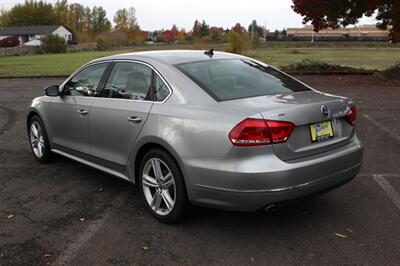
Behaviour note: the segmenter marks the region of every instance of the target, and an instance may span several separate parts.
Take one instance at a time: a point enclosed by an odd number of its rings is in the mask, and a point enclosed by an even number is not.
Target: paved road
[[[350,184],[326,195],[281,209],[271,214],[258,213],[244,214],[194,208],[184,224],[170,226],[158,223],[146,212],[137,189],[130,184],[69,160],[60,158],[54,164],[42,165],[36,162],[30,152],[25,130],[25,112],[31,98],[42,94],[42,86],[60,82],[56,79],[0,79],[0,265],[38,265],[49,264],[86,265],[90,264],[109,265],[145,265],[152,264],[209,265],[238,264],[243,265],[276,264],[311,264],[315,265],[342,264],[400,265],[400,114],[400,87],[386,83],[375,77],[304,76],[300,78],[323,91],[353,97],[358,104],[360,116],[358,132],[366,147],[362,173]]]

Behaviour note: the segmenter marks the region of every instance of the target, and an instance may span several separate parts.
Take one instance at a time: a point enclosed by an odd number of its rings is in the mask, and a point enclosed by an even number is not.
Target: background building
[[[11,27],[7,27],[3,28],[0,32],[0,40],[12,36],[16,36],[20,42],[21,45],[39,46],[41,43],[40,39],[44,36],[48,34],[53,34],[58,36],[64,38],[66,42],[72,41],[72,33],[63,26],[61,25],[56,25],[52,26],[31,26]]]
[[[302,28],[287,28],[287,36],[288,40],[299,41],[360,41],[389,41],[389,30],[382,30],[377,28],[376,25],[363,25],[363,26],[335,29],[324,29],[317,32],[313,31],[313,26],[306,26]]]

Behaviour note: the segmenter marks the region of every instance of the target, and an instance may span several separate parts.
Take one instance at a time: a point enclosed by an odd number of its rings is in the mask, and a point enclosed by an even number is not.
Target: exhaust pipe
[[[275,211],[279,208],[279,206],[274,204],[270,204],[272,205],[269,205],[263,210],[267,213],[271,213]]]

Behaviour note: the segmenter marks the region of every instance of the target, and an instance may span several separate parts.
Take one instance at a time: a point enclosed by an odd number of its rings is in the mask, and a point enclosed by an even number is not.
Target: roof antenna
[[[209,50],[204,52],[204,54],[210,56],[208,57],[212,58],[214,54],[214,49],[209,49]]]

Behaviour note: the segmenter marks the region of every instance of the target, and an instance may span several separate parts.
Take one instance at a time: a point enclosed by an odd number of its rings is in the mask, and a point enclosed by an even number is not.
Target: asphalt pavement
[[[53,164],[39,164],[31,154],[27,137],[25,116],[31,99],[42,94],[45,85],[62,83],[60,79],[0,79],[0,265],[230,265],[351,265],[400,265],[400,85],[387,82],[376,76],[299,76],[302,80],[325,92],[352,97],[357,104],[359,113],[358,134],[365,146],[364,162],[360,175],[347,185],[327,194],[288,206],[271,213],[237,213],[193,207],[186,220],[179,225],[166,225],[158,222],[146,211],[136,186],[60,156]]]

